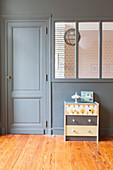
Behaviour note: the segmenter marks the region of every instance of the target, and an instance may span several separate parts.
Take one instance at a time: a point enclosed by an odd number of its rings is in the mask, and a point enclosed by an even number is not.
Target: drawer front
[[[97,116],[66,116],[66,125],[97,125]]]
[[[95,105],[93,104],[66,104],[65,111],[67,116],[68,115],[90,115],[88,116],[92,115],[90,116],[97,115],[98,114],[97,107],[96,103]]]
[[[97,126],[76,126],[78,125],[74,126],[69,125],[69,127],[67,124],[65,131],[66,129],[66,136],[97,136]]]

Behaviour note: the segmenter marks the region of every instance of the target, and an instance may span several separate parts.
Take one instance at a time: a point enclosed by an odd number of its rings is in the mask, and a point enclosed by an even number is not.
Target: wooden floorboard
[[[79,170],[109,170],[107,169],[113,170],[113,137],[103,137],[99,138],[101,139],[98,143],[93,141],[70,141],[64,142],[64,140],[63,136],[59,136],[31,135],[4,135],[0,136],[0,170],[20,170],[18,169],[25,170]]]

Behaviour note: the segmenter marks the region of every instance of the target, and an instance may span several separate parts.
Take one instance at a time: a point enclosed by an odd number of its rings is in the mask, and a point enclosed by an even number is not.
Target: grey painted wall
[[[80,0],[31,0],[1,0],[1,14],[4,15],[15,15],[20,16],[24,15],[29,16],[36,16],[40,15],[41,16],[45,15],[44,16],[52,14],[53,18],[53,20],[58,19],[78,19],[87,19],[91,20],[94,19],[98,20],[103,19],[113,19],[113,0],[107,0],[109,1],[103,0],[84,0],[86,1]],[[93,90],[95,93],[95,100],[97,100],[100,104],[100,119],[101,135],[113,135],[113,83],[52,83],[52,123],[53,133],[58,134],[63,134],[63,104],[64,100],[68,100],[72,94],[76,91],[87,90]]]
[[[84,0],[86,1],[80,0],[31,0],[1,0],[2,9],[1,12],[2,14],[6,15],[25,14],[33,15],[36,14],[53,14],[53,17],[57,18],[62,17],[66,18],[73,17],[89,17],[112,17],[113,15],[113,1],[111,0],[94,0]]]
[[[1,13],[1,0],[0,1],[0,15]]]
[[[52,118],[52,122],[53,132],[56,131],[57,128],[62,129],[63,125],[63,121],[64,117],[63,115],[64,113],[63,109],[64,104],[63,101],[67,100],[71,100],[71,95],[73,95],[75,91],[79,92],[83,90],[89,90],[94,91],[95,95],[95,101],[99,102],[100,106],[100,129],[101,135],[113,135],[113,84],[111,83],[53,83],[52,90],[52,102],[53,100],[52,109],[52,114],[53,112]],[[62,132],[64,131],[60,130],[61,133],[64,133]]]
[[[0,48],[1,46],[1,16],[0,18]],[[1,108],[0,110],[0,134],[1,132]],[[1,76],[0,78],[0,95],[1,97]],[[0,49],[0,67],[1,65],[1,47]],[[1,14],[1,0],[0,1],[0,16]],[[0,68],[0,76],[1,74],[1,66]],[[1,107],[1,101],[0,103],[0,109]],[[0,99],[1,99],[2,98],[0,98]]]

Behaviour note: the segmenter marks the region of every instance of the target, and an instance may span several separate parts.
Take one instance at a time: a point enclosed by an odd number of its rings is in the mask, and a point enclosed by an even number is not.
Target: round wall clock
[[[73,28],[69,29],[65,32],[64,37],[65,43],[69,45],[74,46],[75,44],[75,30],[76,29]],[[78,31],[78,43],[80,39],[80,34]]]

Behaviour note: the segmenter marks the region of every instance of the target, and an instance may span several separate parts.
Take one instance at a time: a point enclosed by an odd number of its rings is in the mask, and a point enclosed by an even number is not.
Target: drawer
[[[90,115],[88,116],[92,115],[90,116],[97,115],[98,111],[97,110],[97,105],[91,104],[74,104],[76,105],[72,104],[67,104],[69,105],[66,105],[65,109],[66,115]]]
[[[74,125],[76,126],[67,125],[65,130],[66,136],[97,136],[97,126],[82,126]]]
[[[66,116],[66,125],[97,125],[97,116],[68,116],[70,115]]]

